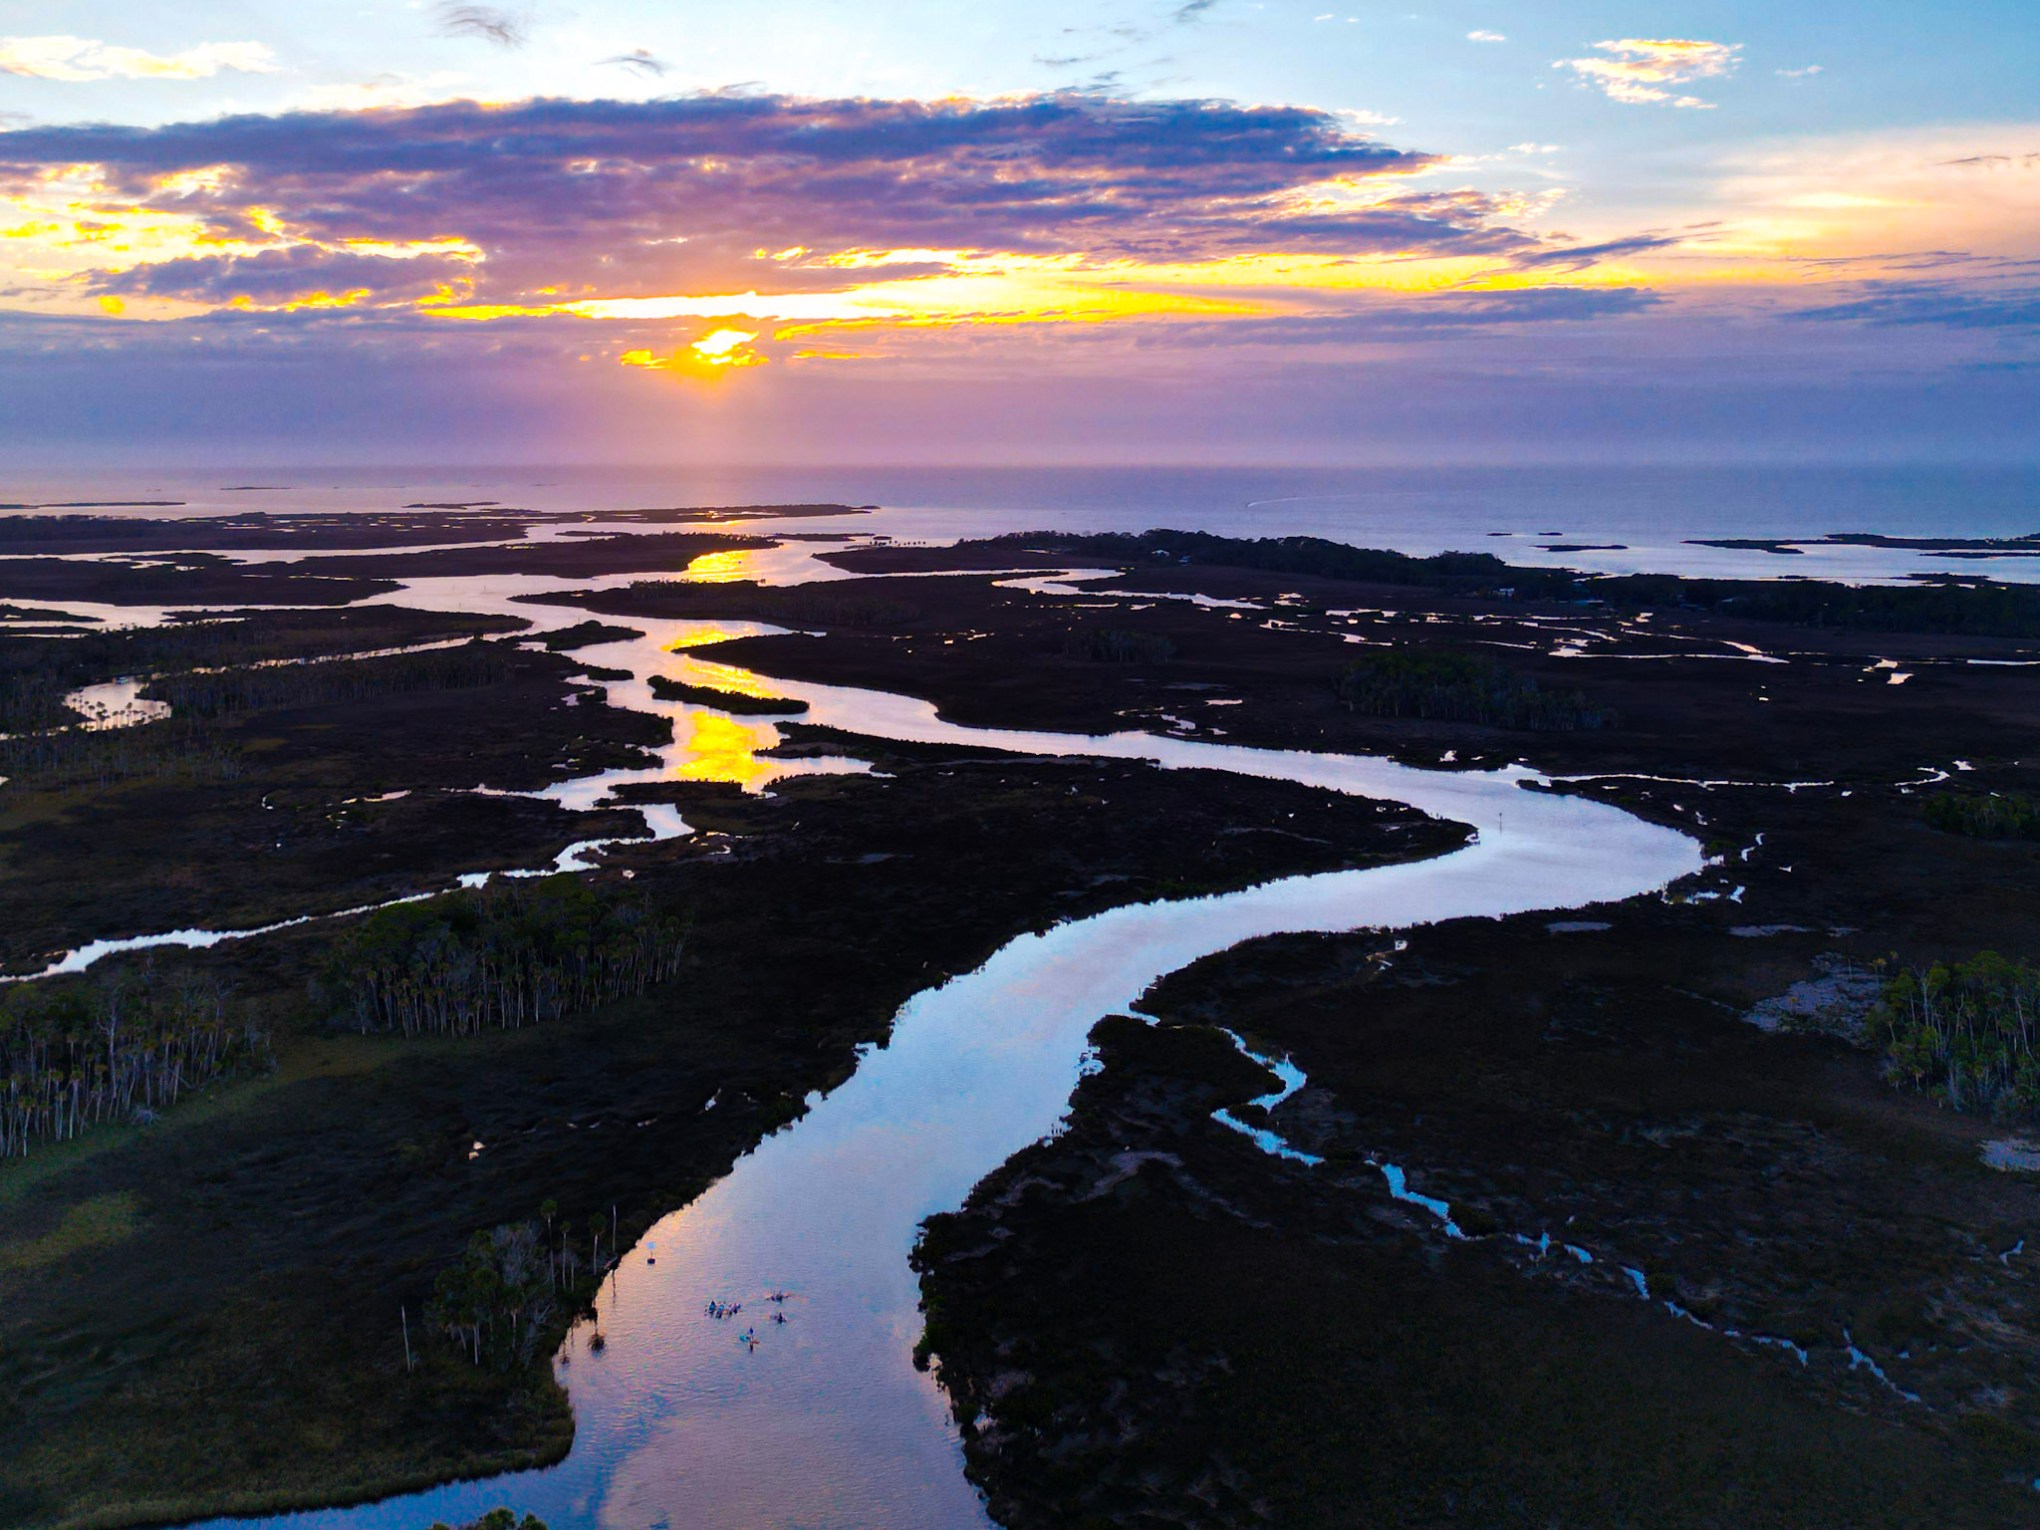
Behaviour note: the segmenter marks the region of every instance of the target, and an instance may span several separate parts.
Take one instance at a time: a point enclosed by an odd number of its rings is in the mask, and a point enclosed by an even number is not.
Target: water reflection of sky
[[[1053,1126],[1065,1108],[1092,1023],[1129,1007],[1156,977],[1253,935],[1494,914],[1628,896],[1698,868],[1698,848],[1678,834],[1585,799],[1517,791],[1523,773],[1429,773],[1378,760],[1235,748],[1128,733],[1099,738],[959,727],[911,697],[768,679],[702,655],[724,641],[783,631],[759,622],[620,618],[638,634],[572,652],[613,705],[669,719],[673,733],[654,764],[566,781],[539,794],[573,808],[601,806],[626,784],[724,780],[755,791],[784,776],[869,769],[846,757],[771,759],[779,724],[651,694],[655,676],[748,696],[798,698],[816,723],[867,736],[1037,754],[1156,760],[1408,801],[1483,830],[1466,849],[1431,861],[1280,881],[1228,896],[1123,908],[1016,939],[976,971],[917,996],[902,1010],[891,1040],[796,1125],[767,1138],[706,1194],[656,1225],[602,1291],[597,1319],[609,1342],[598,1357],[578,1326],[561,1359],[578,1418],[573,1452],[557,1467],[284,1521],[305,1530],[412,1530],[437,1518],[458,1523],[506,1501],[537,1512],[560,1530],[649,1530],[650,1526],[770,1524],[934,1530],[986,1524],[935,1381],[911,1365],[919,1292],[906,1255],[922,1218],[957,1204],[980,1177]],[[491,576],[414,580],[371,603],[520,617],[549,632],[588,620],[586,606],[530,604],[518,598],[628,583]],[[754,1313],[781,1287],[801,1297],[792,1321],[755,1351],[701,1311],[709,1299],[740,1300]],[[713,566],[725,572],[758,568],[741,557]]]
[[[1621,898],[1700,868],[1697,845],[1593,800],[1517,790],[1524,771],[1431,773],[1378,760],[1241,748],[1127,734],[1098,738],[960,727],[913,698],[786,681],[817,723],[878,737],[1037,754],[1147,758],[1414,802],[1483,831],[1466,849],[1425,862],[1287,879],[1226,896],[1122,908],[1015,939],[976,971],[918,995],[903,1008],[890,1041],[795,1125],[766,1139],[702,1197],[655,1225],[603,1291],[596,1321],[576,1328],[562,1357],[579,1427],[571,1454],[558,1466],[357,1508],[286,1518],[293,1530],[407,1530],[435,1519],[458,1523],[502,1502],[535,1511],[559,1530],[646,1530],[655,1525],[792,1525],[944,1530],[987,1523],[967,1481],[939,1390],[909,1359],[921,1318],[907,1253],[922,1217],[958,1203],[983,1174],[1052,1127],[1066,1106],[1090,1028],[1101,1015],[1126,1011],[1159,975],[1256,934],[1405,924]],[[592,664],[633,648],[639,674],[735,685],[737,673],[683,650],[762,630],[753,624],[655,623],[646,638],[587,651]],[[749,772],[769,722],[662,702],[678,728],[670,769]],[[778,1290],[796,1293],[798,1306],[753,1349],[735,1338]],[[708,1300],[745,1303],[734,1324],[703,1314]],[[608,1343],[598,1355],[588,1342],[597,1322]]]
[[[591,1353],[586,1324],[568,1340],[565,1371],[580,1425],[571,1456],[555,1468],[287,1521],[306,1530],[410,1530],[437,1517],[458,1522],[505,1501],[537,1510],[560,1530],[706,1523],[950,1528],[983,1523],[935,1384],[908,1359],[920,1318],[906,1253],[921,1217],[957,1204],[976,1180],[1060,1119],[1094,1020],[1130,1007],[1156,977],[1254,935],[1484,916],[1627,897],[1698,868],[1698,848],[1681,836],[1586,799],[1517,791],[1523,773],[1425,772],[1373,760],[1231,747],[1126,733],[1104,738],[961,728],[912,698],[767,679],[700,655],[720,642],[783,630],[759,623],[609,617],[642,635],[574,651],[613,704],[668,719],[673,732],[655,764],[577,779],[541,794],[571,807],[599,806],[624,784],[722,780],[756,791],[785,776],[868,769],[849,758],[768,759],[783,737],[776,722],[651,695],[654,675],[750,697],[794,696],[812,704],[812,721],[876,737],[1047,754],[1158,760],[1401,800],[1482,829],[1475,844],[1429,862],[1285,880],[1223,897],[1124,908],[1014,940],[981,968],[910,1000],[888,1045],[794,1127],[767,1139],[706,1195],[662,1221],[626,1259],[599,1303],[606,1351]],[[523,604],[517,597],[619,587],[643,575],[579,581],[527,575],[415,580],[370,604],[518,616],[549,632],[587,620],[586,607]],[[759,1350],[737,1349],[731,1329],[699,1315],[708,1298],[757,1302],[782,1285],[803,1301],[787,1331]],[[705,582],[787,579],[832,543],[796,543],[699,559],[684,577]]]

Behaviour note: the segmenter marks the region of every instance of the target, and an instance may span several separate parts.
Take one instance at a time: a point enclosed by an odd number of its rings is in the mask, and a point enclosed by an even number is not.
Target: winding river
[[[1100,736],[967,728],[941,719],[930,704],[874,691],[777,681],[701,656],[717,638],[776,630],[754,624],[625,620],[646,635],[580,651],[589,663],[630,673],[603,683],[612,702],[672,717],[676,740],[657,767],[571,781],[544,794],[571,807],[592,807],[621,781],[691,776],[760,785],[792,770],[857,769],[856,762],[760,760],[777,736],[770,721],[651,698],[652,674],[809,704],[807,720],[869,737],[1044,755],[1153,760],[1404,802],[1479,831],[1466,847],[1426,862],[1284,879],[1230,895],[1123,907],[1012,940],[980,968],[916,995],[899,1011],[889,1043],[869,1051],[852,1077],[747,1155],[701,1198],[661,1220],[627,1255],[556,1361],[577,1415],[575,1444],[560,1465],[353,1507],[263,1520],[304,1530],[400,1530],[471,1519],[500,1503],[537,1514],[556,1530],[774,1526],[942,1530],[987,1524],[938,1386],[910,1362],[921,1325],[908,1253],[922,1218],[960,1205],[976,1181],[1057,1126],[1083,1066],[1087,1032],[1100,1017],[1130,1009],[1157,978],[1244,940],[1277,932],[1338,931],[1571,908],[1648,893],[1702,867],[1696,842],[1600,803],[1538,791],[1531,771],[1429,772],[1374,758],[1264,750],[1131,732]],[[416,581],[382,601],[427,609],[510,612],[546,630],[585,620],[584,610],[519,604],[514,598],[605,582],[522,578]],[[671,811],[647,819],[652,834],[686,832]],[[742,1304],[733,1317],[711,1316],[709,1303]]]

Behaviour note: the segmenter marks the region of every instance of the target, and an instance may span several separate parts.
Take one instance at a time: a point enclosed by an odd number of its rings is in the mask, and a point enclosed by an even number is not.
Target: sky
[[[389,0],[309,6],[256,0],[0,0],[0,464],[787,463],[2033,462],[2040,453],[2040,8],[2030,0],[1793,0],[1401,0],[939,0],[532,0],[516,6]]]

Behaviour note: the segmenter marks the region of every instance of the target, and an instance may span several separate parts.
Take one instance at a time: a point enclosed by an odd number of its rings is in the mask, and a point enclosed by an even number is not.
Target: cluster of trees
[[[1062,650],[1066,657],[1090,662],[1122,664],[1167,662],[1175,658],[1178,650],[1175,642],[1165,635],[1110,628],[1082,628],[1066,634]]]
[[[500,1507],[487,1513],[479,1519],[457,1528],[457,1530],[547,1530],[545,1523],[533,1515],[527,1513],[520,1521],[511,1509]],[[435,1523],[430,1530],[451,1530],[443,1523]]]
[[[226,991],[210,976],[143,966],[112,969],[101,975],[11,985],[0,999],[0,1158],[27,1154],[35,1143],[68,1141],[98,1122],[135,1119],[169,1107],[183,1095],[246,1065],[267,1065],[269,1039],[251,1018],[234,1013]]]
[[[589,1216],[584,1243],[578,1243],[552,1201],[541,1207],[541,1220],[512,1223],[473,1233],[459,1261],[440,1272],[426,1320],[473,1365],[508,1370],[531,1364],[549,1339],[555,1318],[584,1304],[616,1255],[605,1235],[613,1236],[613,1224],[599,1213]]]
[[[2036,1026],[2040,1026],[2040,968],[2008,959],[1994,952],[1983,952],[1968,961],[1902,973],[1887,985],[1875,1017],[1886,1027],[1886,1072],[1896,1083],[1925,1092],[1957,1110],[1989,1113],[1998,1118],[2030,1121],[2040,1116],[2040,1058],[2034,1051]]]
[[[1929,825],[1947,832],[1988,839],[2040,839],[2040,802],[2024,794],[1936,793],[1925,800],[1923,815]]]
[[[508,1224],[474,1234],[459,1262],[443,1271],[437,1281],[427,1320],[479,1366],[488,1363],[504,1371],[531,1363],[558,1309],[560,1294],[555,1263],[538,1226],[528,1223]]]
[[[515,1029],[645,990],[675,975],[684,948],[685,922],[658,913],[645,899],[627,900],[566,873],[541,879],[515,881],[379,910],[331,949],[318,983],[339,1018],[366,1033],[395,1031],[405,1035],[475,1035],[487,1029]]]
[[[457,648],[368,659],[225,669],[187,673],[155,680],[144,689],[147,696],[169,702],[175,715],[210,719],[267,708],[327,704],[416,692],[473,688],[503,682],[515,673],[512,652],[504,645],[476,639]]]
[[[1572,731],[1597,729],[1612,724],[1612,713],[1591,705],[1580,691],[1548,691],[1489,657],[1448,650],[1389,649],[1369,652],[1348,666],[1338,681],[1338,693],[1351,709],[1368,715],[1468,722],[1535,731]]]

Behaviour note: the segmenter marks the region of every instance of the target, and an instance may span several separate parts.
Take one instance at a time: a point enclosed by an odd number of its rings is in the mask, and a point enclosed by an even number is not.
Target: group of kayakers
[[[705,1304],[704,1314],[718,1322],[733,1318],[742,1311],[743,1303],[712,1300]],[[752,1325],[737,1336],[737,1346],[753,1352],[760,1341],[756,1326]],[[782,1307],[790,1298],[788,1293],[782,1290],[775,1290],[766,1298],[777,1307]],[[788,1320],[783,1310],[775,1310],[767,1320],[774,1324],[785,1325]]]

